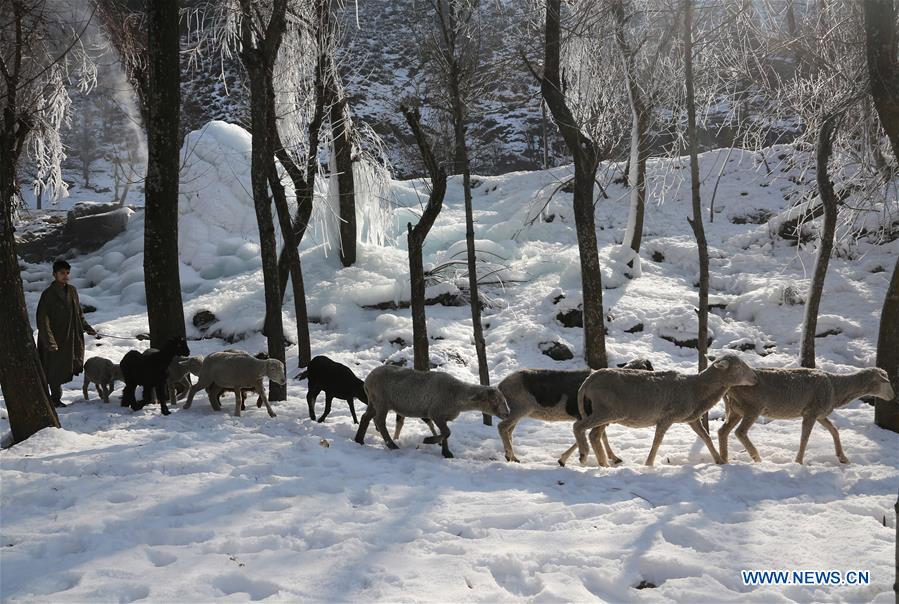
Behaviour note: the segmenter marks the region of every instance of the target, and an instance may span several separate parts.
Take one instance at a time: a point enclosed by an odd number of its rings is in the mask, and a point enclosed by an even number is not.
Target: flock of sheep
[[[420,418],[432,431],[422,442],[441,445],[443,457],[451,458],[448,423],[467,410],[500,417],[498,428],[507,461],[519,462],[512,445],[512,432],[522,418],[572,422],[575,442],[557,461],[562,466],[577,448],[581,464],[586,463],[591,445],[600,467],[622,462],[610,446],[605,428],[612,423],[632,427],[656,427],[646,465],[652,466],[665,432],[675,423],[687,423],[705,443],[716,463],[728,463],[728,435],[736,426],[736,435],[754,461],[762,460],[747,434],[760,415],[775,419],[803,418],[797,463],[802,464],[810,432],[817,421],[831,433],[839,462],[848,463],[837,430],[827,417],[835,409],[868,394],[888,401],[896,397],[886,372],[876,367],[837,375],[816,369],[753,369],[732,353],[715,360],[700,374],[686,374],[675,371],[656,372],[648,359],[637,359],[619,368],[591,370],[522,369],[509,375],[495,387],[466,383],[440,371],[424,372],[388,365],[375,368],[362,382],[349,367],[317,355],[296,379],[308,379],[307,401],[311,420],[316,420],[315,402],[322,391],[326,394],[325,411],[316,421],[321,422],[329,415],[334,397],[348,402],[354,423],[359,424],[355,439],[361,445],[371,420],[389,448],[394,450],[406,417]],[[220,396],[228,390],[235,394],[235,416],[241,416],[247,391],[258,393],[257,406],[265,405],[271,417],[276,417],[264,392],[264,378],[286,384],[285,366],[278,360],[254,357],[243,351],[233,349],[191,358],[184,338],[174,338],[160,350],[129,351],[119,365],[98,356],[86,361],[83,394],[87,400],[89,384],[95,383],[98,394],[107,403],[117,380],[125,381],[121,405],[140,410],[152,397],[159,401],[164,415],[177,401],[179,389],[187,392],[186,410],[199,390],[206,389],[212,409],[221,410]],[[727,419],[718,431],[718,450],[700,418],[724,397]],[[391,411],[397,416],[393,437],[387,432],[386,418]],[[359,420],[353,402],[358,399],[368,406]],[[135,400],[136,386],[143,386],[143,400]],[[190,375],[199,376],[192,385]]]

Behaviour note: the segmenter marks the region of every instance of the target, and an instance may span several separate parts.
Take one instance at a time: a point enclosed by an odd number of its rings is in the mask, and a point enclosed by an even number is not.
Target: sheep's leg
[[[589,435],[589,440],[597,460],[598,466],[603,467],[609,467],[609,460],[606,453],[605,446],[602,440],[606,425],[603,424],[592,429]]]
[[[499,422],[497,429],[504,447],[505,459],[510,462],[520,463],[520,460],[515,456],[512,441],[512,434],[521,418],[518,416],[512,416]]]
[[[653,466],[658,449],[667,430],[671,425],[671,421],[664,421],[657,424],[653,441],[650,452],[647,458],[645,465],[649,466]]]
[[[360,421],[354,440],[361,445],[364,444],[364,438],[370,422],[375,415],[375,408],[370,398],[367,408]]]
[[[108,395],[106,392],[105,388],[102,388],[100,383],[95,383],[95,388],[97,392],[99,397],[104,400],[105,400]],[[87,400],[87,397],[84,398]]]
[[[701,422],[701,420],[697,420],[689,423],[690,426],[703,441],[706,445],[716,464],[721,464],[725,463],[723,459],[715,448],[709,433]]]
[[[142,385],[142,399],[138,402],[135,395],[131,403],[131,407],[132,411],[141,410],[148,402],[147,398],[148,394],[148,389],[151,389],[151,387],[146,385]],[[135,389],[136,392],[136,386]]]
[[[167,402],[167,390],[165,382],[158,384],[154,388],[156,396],[159,400],[160,405],[162,414],[167,416],[171,413],[168,407]]]
[[[263,383],[262,383],[261,378],[256,384],[255,389],[265,406],[270,417],[276,417],[275,413],[271,407],[269,402],[265,394]]]
[[[84,379],[82,393],[83,391],[83,399],[85,400],[89,400],[88,387],[90,383],[86,376]]]
[[[564,467],[568,459],[578,447],[577,442],[570,447],[559,457],[558,462],[560,466]]]
[[[799,451],[795,460],[797,464],[803,464],[805,451],[809,437],[815,422],[816,418],[812,416],[803,416],[802,429]]]
[[[587,463],[590,447],[587,437],[586,431],[600,422],[594,422],[591,426],[586,419],[581,419],[574,422],[573,429],[577,445],[579,456],[579,462],[583,465]]]
[[[309,387],[307,394],[307,402],[310,418],[310,419],[314,421],[316,420],[315,407],[316,400],[321,391],[321,389],[314,381],[310,380]]]
[[[405,418],[397,412],[395,415],[395,428],[393,436],[394,440],[398,440],[403,427]]]
[[[451,432],[445,420],[434,420],[440,431],[441,444],[442,448],[442,454],[444,458],[453,458],[454,456],[448,447],[448,439],[451,434]]]
[[[326,392],[326,402],[324,411],[322,415],[317,419],[318,423],[322,423],[330,413],[332,404],[333,397]]]
[[[241,390],[239,387],[234,389],[235,399],[236,403],[235,404],[235,414],[234,412],[235,417],[240,417],[243,406],[243,401],[241,395]]]
[[[374,420],[376,428],[381,435],[389,449],[397,449],[399,448],[390,436],[386,426],[387,412],[382,413],[378,412],[374,417]]]
[[[437,434],[429,436],[423,438],[422,443],[425,444],[440,444],[443,439],[443,434]]]
[[[622,463],[622,459],[615,454],[611,448],[608,440],[607,431],[607,424],[602,431],[602,442],[605,449],[607,455],[612,465],[617,465]]]
[[[817,418],[818,423],[828,429],[833,438],[837,457],[841,463],[846,464],[850,463],[849,459],[845,456],[840,440],[838,430],[827,417]]]
[[[192,385],[188,393],[187,399],[184,405],[183,409],[188,409],[191,407],[193,399],[195,395],[202,387],[199,379],[196,384]]]
[[[348,400],[348,404],[350,409],[353,421],[354,424],[358,424],[358,421],[354,406],[354,400],[351,396]]]
[[[735,433],[738,439],[743,445],[750,457],[756,462],[760,462],[761,458],[756,448],[748,437],[748,431],[758,418],[758,415],[749,415],[743,416],[742,420],[737,428]]]
[[[112,386],[108,384],[101,385],[99,383],[97,386],[98,393],[105,404],[109,402],[109,397],[112,391]]]
[[[220,397],[224,390],[223,388],[213,383],[206,389],[211,408],[215,411],[221,411],[221,404]]]
[[[121,407],[129,407],[136,400],[135,393],[137,385],[135,384],[129,384],[126,382],[123,388],[121,403]]]
[[[719,453],[725,464],[728,462],[728,441],[730,433],[742,417],[734,411],[728,408],[725,423],[718,429]]]

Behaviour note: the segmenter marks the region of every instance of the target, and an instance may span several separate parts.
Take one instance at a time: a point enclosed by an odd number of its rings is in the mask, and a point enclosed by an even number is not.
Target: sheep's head
[[[649,371],[654,371],[654,367],[649,359],[641,358],[637,358],[625,364],[620,365],[622,368]]]
[[[176,336],[168,341],[166,346],[171,348],[176,355],[189,356],[190,352],[185,338],[181,336]]]
[[[269,379],[279,384],[286,384],[286,374],[284,365],[280,360],[274,359],[265,359],[266,367],[266,374]]]
[[[112,377],[113,381],[124,381],[124,379],[121,368],[119,364],[114,364],[112,370]]]
[[[754,371],[736,355],[729,354],[721,357],[714,361],[709,368],[716,371],[721,374],[724,382],[730,386],[752,386],[758,384],[758,377]]]
[[[881,368],[875,368],[869,372],[869,382],[867,392],[871,395],[884,400],[891,400],[896,397],[894,389],[893,389],[887,372]]]
[[[503,394],[496,387],[489,387],[481,390],[472,398],[485,413],[491,414],[503,419],[509,417],[510,411],[508,404]]]
[[[204,358],[201,354],[196,356],[190,357],[187,360],[187,368],[190,373],[198,377],[202,366]]]

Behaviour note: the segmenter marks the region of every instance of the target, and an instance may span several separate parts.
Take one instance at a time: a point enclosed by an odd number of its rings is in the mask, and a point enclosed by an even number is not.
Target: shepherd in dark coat
[[[53,265],[53,282],[42,294],[37,308],[38,346],[39,357],[50,389],[51,399],[58,407],[61,403],[62,385],[72,380],[73,376],[82,373],[84,358],[84,331],[91,335],[96,335],[95,331],[85,320],[76,288],[68,283],[71,267],[65,260],[57,260]]]

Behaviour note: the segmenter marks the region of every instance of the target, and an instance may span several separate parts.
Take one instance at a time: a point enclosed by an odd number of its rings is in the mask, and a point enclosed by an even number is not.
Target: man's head
[[[62,285],[66,285],[69,280],[69,276],[71,268],[70,264],[64,260],[58,259],[53,264],[53,277],[56,282]]]

